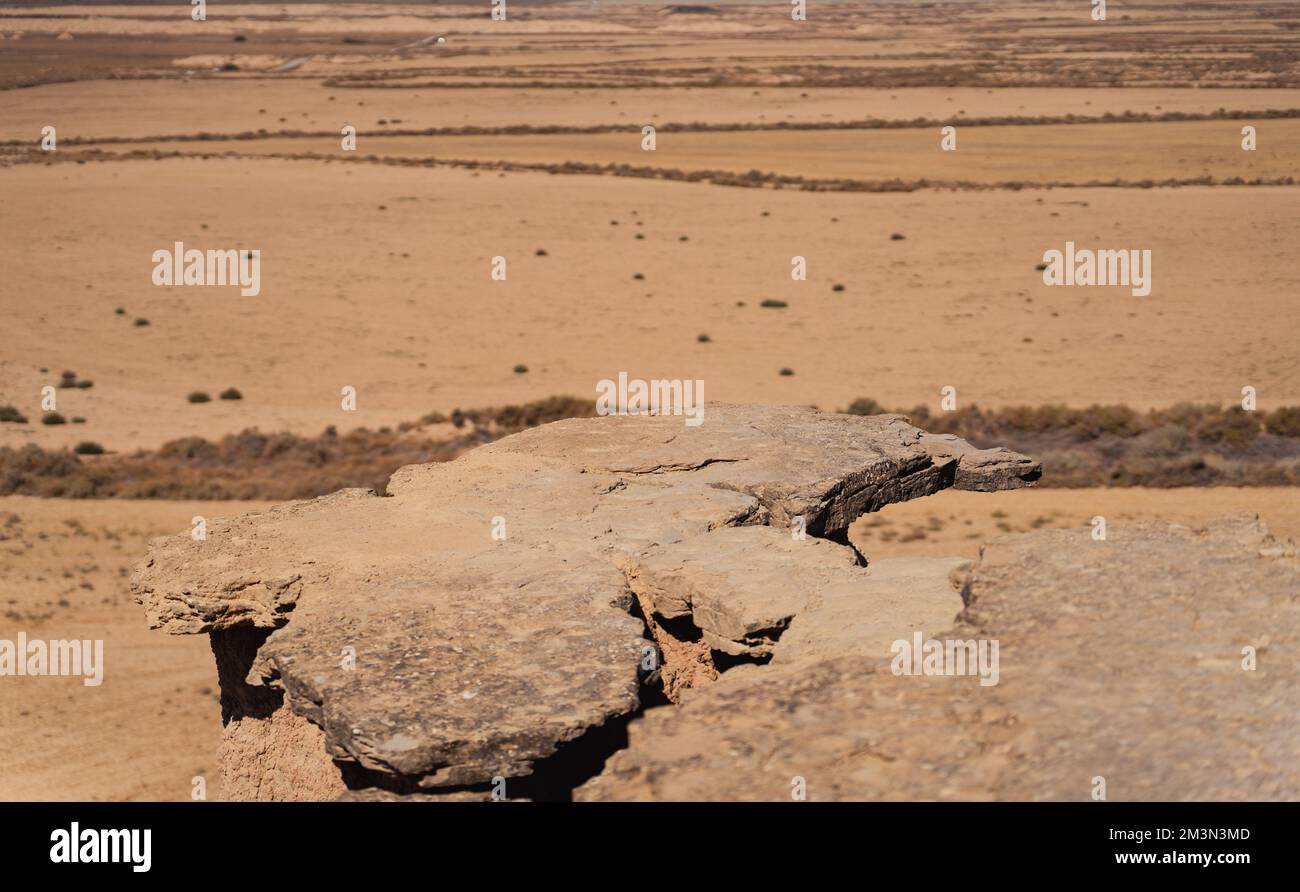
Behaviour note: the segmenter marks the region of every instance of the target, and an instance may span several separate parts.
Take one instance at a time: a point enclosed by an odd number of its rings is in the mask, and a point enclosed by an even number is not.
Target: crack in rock
[[[999,642],[1000,680],[988,687],[971,674],[902,674],[883,649],[862,644],[910,637],[906,628],[860,629],[836,639],[836,627],[872,616],[839,597],[839,608],[797,615],[770,666],[754,673],[729,672],[670,709],[656,710],[629,724],[629,746],[612,755],[603,771],[574,792],[577,800],[790,800],[792,779],[801,778],[809,800],[896,801],[948,800],[1086,801],[1102,777],[1110,800],[1293,800],[1300,797],[1300,734],[1295,733],[1300,698],[1300,565],[1294,546],[1276,542],[1255,518],[1238,516],[1198,529],[1157,522],[1111,525],[1106,541],[1093,541],[1090,529],[1044,530],[1007,536],[986,545],[978,563],[943,574],[941,565],[913,559],[873,563],[873,584],[895,575],[894,593],[912,597],[957,574],[966,607],[952,624],[916,629],[936,639]]]
[[[560,421],[480,447],[451,462],[402,467],[391,476],[387,499],[356,489],[211,524],[205,542],[182,535],[155,541],[131,584],[153,627],[177,634],[270,630],[241,679],[223,673],[223,684],[261,688],[281,698],[268,712],[240,715],[240,779],[225,791],[229,798],[255,797],[275,788],[260,773],[282,770],[283,747],[274,764],[258,764],[256,730],[290,729],[287,746],[314,750],[302,759],[330,776],[307,788],[314,797],[341,784],[435,793],[476,789],[498,777],[521,780],[551,765],[593,730],[635,714],[642,707],[647,626],[664,632],[672,621],[655,612],[688,610],[710,652],[770,657],[776,633],[794,634],[817,598],[861,588],[866,575],[852,551],[830,541],[866,510],[951,487],[987,490],[1029,486],[1040,474],[1037,462],[1007,450],[976,450],[958,439],[926,435],[898,416],[863,417],[822,413],[807,408],[716,405],[702,426],[682,430],[679,418],[626,416]],[[696,576],[710,552],[726,555],[721,574],[731,588],[712,589]],[[656,581],[642,622],[630,580]],[[813,537],[795,543],[785,529],[803,516]],[[495,517],[505,521],[505,540],[494,539]]]

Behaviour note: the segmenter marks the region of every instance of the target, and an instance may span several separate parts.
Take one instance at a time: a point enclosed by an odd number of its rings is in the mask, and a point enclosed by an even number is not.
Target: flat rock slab
[[[857,557],[847,548],[817,538],[840,538],[860,513],[950,487],[986,490],[1024,486],[1038,478],[1038,463],[1007,450],[978,450],[955,438],[926,435],[899,416],[849,417],[802,408],[709,406],[703,425],[689,428],[680,417],[614,417],[565,421],[526,431],[446,463],[403,467],[390,480],[388,498],[355,489],[226,521],[210,520],[204,541],[181,536],[155,541],[132,585],[153,626],[176,634],[210,633],[221,652],[235,652],[220,641],[251,629],[268,635],[244,660],[230,655],[223,679],[223,707],[244,735],[274,708],[290,710],[320,730],[319,745],[347,774],[352,788],[451,791],[527,774],[566,743],[639,708],[648,640],[624,567],[656,548],[681,546],[734,527],[765,527],[784,542],[790,529],[805,527],[812,538],[788,553],[792,589],[804,573],[855,573]],[[761,563],[773,591],[782,590],[781,560],[740,542],[718,570],[731,578]],[[756,616],[786,616],[787,606],[750,601],[717,641],[745,640]],[[260,690],[283,698],[279,708],[256,694]],[[256,772],[243,756],[241,777]],[[242,754],[259,748],[245,739]]]
[[[1296,800],[1300,795],[1300,567],[1294,547],[1275,542],[1254,518],[1235,518],[1198,530],[1155,522],[1111,527],[1106,541],[1093,540],[1089,531],[1042,531],[1006,537],[989,544],[964,579],[965,608],[954,628],[926,630],[927,638],[999,642],[998,684],[984,686],[978,676],[896,675],[894,659],[837,655],[777,672],[785,638],[771,666],[725,673],[716,684],[692,691],[677,708],[652,711],[629,724],[629,747],[611,757],[603,772],[575,791],[580,800],[789,800],[802,787],[809,800],[903,800],[930,799],[1091,800],[1101,789],[1110,800]]]
[[[828,541],[763,526],[722,528],[666,546],[655,546],[624,562],[629,583],[644,609],[668,621],[688,616],[712,650],[733,656],[771,658],[779,666],[821,654],[886,653],[890,643],[912,627],[899,625],[903,617],[922,617],[947,627],[962,605],[949,579],[953,570],[968,563],[960,559],[895,558],[862,566],[854,550]]]
[[[862,587],[869,576],[852,549],[834,543],[763,526],[721,528],[674,544],[652,547],[625,564],[628,579],[643,608],[667,620],[689,617],[712,649],[731,655],[767,657],[796,615],[821,607],[823,590],[839,584]]]
[[[820,590],[814,608],[797,614],[779,641],[768,669],[772,671],[798,668],[822,660],[847,655],[867,656],[886,655],[895,640],[910,639],[915,631],[927,633],[950,626],[963,605],[958,589],[961,581],[954,578],[971,563],[960,558],[898,557],[874,561],[865,569],[867,580],[840,579]]]

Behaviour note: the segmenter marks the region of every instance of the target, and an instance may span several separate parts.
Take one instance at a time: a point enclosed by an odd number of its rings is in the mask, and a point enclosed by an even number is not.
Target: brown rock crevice
[[[210,525],[204,542],[182,536],[156,541],[132,584],[153,626],[178,634],[208,632],[223,662],[223,710],[231,703],[223,760],[235,764],[228,798],[283,796],[288,776],[310,797],[361,784],[392,791],[476,795],[497,778],[561,799],[565,782],[583,772],[558,766],[601,762],[618,731],[656,693],[642,665],[648,634],[664,651],[659,676],[672,695],[711,677],[720,659],[771,659],[775,634],[823,603],[848,606],[867,573],[854,551],[817,536],[838,537],[860,513],[947,487],[1006,488],[1030,485],[1040,472],[1035,461],[1003,450],[975,450],[957,439],[927,436],[899,416],[851,417],[792,407],[711,406],[705,424],[691,429],[677,416],[572,419],[521,432],[446,463],[401,467],[389,481],[389,498],[354,489]],[[288,768],[280,739],[302,748],[302,778]],[[633,594],[632,580],[654,576],[664,597]],[[701,634],[673,627],[674,616],[687,619]],[[813,535],[790,536],[800,517]],[[683,585],[684,604],[669,603]],[[674,561],[690,569],[674,577]]]
[[[217,664],[224,733],[218,752],[222,774],[221,783],[224,798],[257,801],[311,801],[338,797],[346,788],[340,767],[327,757],[321,730],[284,703],[284,693],[264,683],[253,684],[248,681],[261,646],[269,635],[269,630],[244,626],[208,632],[210,643]]]
[[[1100,787],[1108,800],[1293,800],[1300,797],[1300,610],[1300,562],[1294,544],[1276,542],[1255,518],[1237,516],[1198,529],[1156,522],[1111,525],[1106,540],[1093,540],[1090,529],[1041,531],[1005,536],[986,545],[979,561],[965,568],[953,562],[966,606],[954,622],[921,629],[927,638],[999,645],[999,679],[989,686],[973,674],[902,672],[896,658],[874,657],[831,634],[841,618],[830,606],[795,619],[772,663],[761,675],[729,676],[690,695],[675,709],[656,710],[630,726],[630,744],[574,795],[581,800],[789,800],[796,780],[809,800],[944,800],[1091,801]],[[876,564],[875,576],[911,577],[902,590],[913,594],[945,578],[940,566],[900,560]],[[802,623],[821,614],[816,637],[797,637]]]

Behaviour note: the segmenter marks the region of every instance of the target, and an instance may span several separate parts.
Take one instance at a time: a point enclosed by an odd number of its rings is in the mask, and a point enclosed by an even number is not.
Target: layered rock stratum
[[[389,481],[387,498],[354,489],[209,525],[202,541],[184,535],[156,541],[132,585],[153,626],[175,634],[209,633],[220,671],[226,734],[221,755],[228,798],[319,798],[348,788],[452,792],[531,775],[562,747],[640,709],[647,681],[679,691],[717,675],[710,653],[678,628],[694,618],[693,605],[676,603],[673,622],[648,619],[664,649],[661,666],[629,578],[649,579],[674,547],[707,554],[727,537],[725,561],[738,573],[755,561],[789,591],[759,600],[742,590],[728,603],[701,604],[699,629],[723,649],[755,653],[798,612],[811,608],[820,585],[846,585],[869,572],[846,542],[846,527],[863,512],[949,487],[992,490],[1023,485],[1038,477],[1036,462],[1005,450],[978,450],[953,437],[927,435],[897,416],[862,417],[822,414],[810,409],[712,406],[704,425],[690,428],[677,416],[569,420],[523,432],[445,463],[403,467]],[[539,796],[564,792],[558,769],[553,779],[535,778]],[[824,579],[798,579],[803,568],[824,566]]]
[[[894,675],[894,658],[870,658],[843,648],[826,660],[728,673],[725,682],[696,691],[674,710],[655,710],[630,726],[629,744],[574,795],[582,800],[789,800],[797,777],[808,800],[1296,800],[1300,794],[1300,566],[1294,545],[1277,543],[1255,518],[1234,516],[1198,529],[1153,522],[1114,526],[1098,541],[1088,529],[1015,534],[989,543],[975,565],[959,572],[965,606],[952,628],[932,630],[939,640],[999,641],[1000,675],[997,685],[982,686],[977,678]]]
[[[1278,735],[1276,715],[1296,716],[1295,662],[1279,668],[1276,653],[1295,653],[1295,559],[1252,524],[1208,533],[1135,527],[1096,543],[1084,532],[1000,540],[973,569],[956,559],[868,560],[847,543],[847,527],[861,514],[949,487],[989,491],[1031,485],[1041,468],[1026,456],[925,433],[898,416],[849,417],[790,407],[710,406],[704,425],[690,428],[677,416],[568,420],[523,432],[444,463],[402,467],[383,496],[356,489],[209,524],[203,540],[184,535],[154,541],[132,584],[153,626],[175,634],[209,634],[222,683],[222,795],[234,799],[473,799],[504,790],[510,798],[789,799],[793,777],[802,778],[809,798],[1084,798],[1092,777],[1114,772],[1128,797],[1220,794],[1231,781],[1244,798],[1294,790],[1282,766],[1297,744]],[[952,628],[955,635],[1003,640],[1000,684],[982,687],[974,677],[897,676],[890,672],[891,641]],[[1260,653],[1258,671],[1240,670],[1238,650],[1249,643]],[[1208,721],[1234,723],[1202,747]],[[1217,765],[1225,770],[1197,785],[1185,776]]]

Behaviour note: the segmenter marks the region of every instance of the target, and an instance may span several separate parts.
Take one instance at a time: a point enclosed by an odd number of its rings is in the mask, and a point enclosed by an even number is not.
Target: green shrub
[[[845,414],[858,415],[869,415],[884,414],[885,410],[879,403],[872,399],[866,398],[857,398],[844,410]]]
[[[1131,449],[1133,455],[1140,458],[1170,458],[1184,454],[1191,446],[1192,436],[1183,428],[1173,425],[1165,425],[1145,432],[1134,438]]]
[[[761,302],[760,306],[766,308],[784,308],[789,305],[786,301],[774,299],[766,299]]]
[[[1177,425],[1192,432],[1201,425],[1207,416],[1218,414],[1222,411],[1218,406],[1200,405],[1188,403],[1179,403],[1158,413],[1166,423]]]
[[[190,393],[187,398],[190,403],[206,403],[210,401],[210,396],[205,392],[196,391]]]
[[[74,388],[87,389],[93,387],[93,381],[87,380],[78,380],[76,373],[70,370],[66,370],[61,373],[61,379],[58,386],[61,388]]]
[[[27,423],[28,419],[24,416],[12,405],[0,406],[0,422],[10,422],[22,424]]]
[[[1280,408],[1267,415],[1264,422],[1265,428],[1270,434],[1286,437],[1300,437],[1300,407],[1291,406]]]
[[[103,447],[97,443],[90,441],[82,441],[75,446],[74,452],[81,455],[103,455],[105,451]]]
[[[1142,431],[1142,419],[1134,410],[1126,406],[1118,405],[1103,406],[1094,405],[1070,414],[1069,427],[1077,435],[1088,440],[1107,434],[1123,437],[1135,436]]]
[[[998,424],[1007,429],[1030,433],[1039,433],[1067,427],[1074,412],[1064,405],[1050,404],[1039,406],[1010,406],[1003,409],[998,413]]]
[[[66,418],[57,412],[47,412],[42,417],[42,423],[48,425],[57,425],[66,423]]]
[[[1252,413],[1247,412],[1239,407],[1234,407],[1225,412],[1216,416],[1207,417],[1196,431],[1196,435],[1202,442],[1221,444],[1234,447],[1241,447],[1249,444],[1260,431],[1260,420]]]
[[[476,421],[480,417],[493,420],[503,428],[513,430],[536,426],[568,418],[594,417],[595,413],[595,401],[562,396],[554,396],[521,405],[508,405],[499,409],[491,409],[473,413],[461,413],[461,417],[469,417]],[[454,424],[458,410],[452,414]]]
[[[242,394],[238,389],[231,387],[221,392],[219,398],[223,400],[242,400]]]

